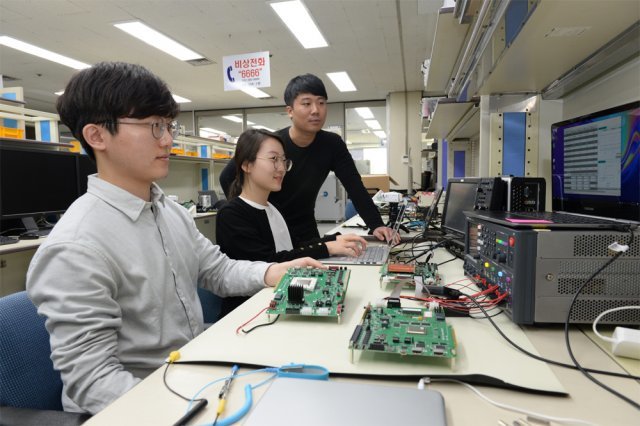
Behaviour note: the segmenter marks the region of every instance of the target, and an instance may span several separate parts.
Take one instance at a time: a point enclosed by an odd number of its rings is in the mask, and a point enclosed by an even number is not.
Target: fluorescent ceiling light
[[[180,60],[185,61],[200,59],[204,57],[166,36],[151,28],[139,21],[133,21],[118,24],[114,24],[114,26],[152,46]]]
[[[275,130],[271,128],[265,127],[267,126],[257,125],[253,125],[252,127],[255,129],[259,129],[266,130],[271,132],[275,132]]]
[[[381,130],[376,131],[372,132],[381,139],[385,139],[387,136],[385,132]]]
[[[226,115],[221,117],[223,118],[236,123],[242,123],[243,121],[243,119],[234,115]],[[247,120],[247,124],[249,125],[256,124]]]
[[[283,22],[289,29],[302,45],[306,49],[324,47],[328,46],[328,44],[306,8],[302,2],[297,0],[287,1],[270,3],[270,5],[278,15]]]
[[[54,92],[55,95],[60,96],[63,94],[64,94],[64,90],[62,90],[60,91]]]
[[[255,98],[269,98],[272,96],[262,91],[261,90],[251,86],[245,86],[240,88],[240,90],[249,95]]]
[[[371,119],[375,118],[373,113],[369,107],[357,107],[355,109],[358,114],[359,115],[364,119]]]
[[[327,75],[340,92],[355,91],[357,90],[347,73],[348,72],[339,72],[327,73]]]
[[[217,136],[222,136],[226,135],[226,132],[211,128],[207,127],[203,128],[199,128],[199,130],[200,136],[204,137]]]
[[[243,119],[240,117],[239,117],[232,115],[224,115],[226,116],[222,116],[222,118],[238,123],[242,123]]]
[[[178,95],[172,94],[172,96],[176,103],[189,103],[192,101],[189,99],[185,98]]]
[[[377,120],[373,119],[375,120],[364,120],[367,126],[372,129],[375,130],[380,130],[382,129],[380,124]]]
[[[89,68],[91,65],[84,63],[62,55],[53,52],[30,44],[8,36],[0,36],[0,44],[44,59],[58,63],[77,70]]]

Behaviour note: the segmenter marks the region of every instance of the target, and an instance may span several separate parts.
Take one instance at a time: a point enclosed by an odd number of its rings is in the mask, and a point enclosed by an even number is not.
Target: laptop
[[[249,426],[277,425],[282,426],[369,425],[367,426],[402,424],[407,425],[446,426],[445,406],[443,397],[439,392],[432,390],[419,390],[413,387],[397,387],[367,383],[357,383],[329,380],[328,381],[290,378],[276,378],[249,414],[244,425]]]
[[[640,168],[637,161],[638,153],[637,135],[640,130],[640,101],[631,103],[555,123],[551,126],[552,212],[485,212],[493,221],[517,228],[582,229],[604,229],[625,230],[630,225],[638,225],[640,221]]]
[[[429,229],[434,221],[436,214],[437,210],[437,206],[443,192],[443,188],[438,188],[434,194],[432,203],[425,214],[424,221],[424,227],[423,238],[427,239],[431,236],[433,237],[441,235],[441,231],[434,229],[431,230]]]
[[[394,238],[398,234],[401,223],[404,218],[407,204],[404,201],[399,208],[397,219],[394,224],[392,230],[393,230],[392,237],[385,245],[374,244],[368,245],[364,251],[358,257],[348,256],[332,256],[327,258],[317,259],[321,262],[336,265],[381,265],[387,262]]]

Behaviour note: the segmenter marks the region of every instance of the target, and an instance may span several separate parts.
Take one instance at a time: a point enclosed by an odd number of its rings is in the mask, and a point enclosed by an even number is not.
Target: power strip
[[[614,355],[623,357],[640,359],[640,330],[622,327],[616,327],[612,336],[612,351]]]

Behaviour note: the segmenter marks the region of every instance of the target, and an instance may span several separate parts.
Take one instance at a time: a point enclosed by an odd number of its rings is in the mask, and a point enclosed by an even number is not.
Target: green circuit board
[[[370,305],[365,308],[361,322],[356,327],[349,343],[350,349],[430,357],[454,358],[456,354],[456,344],[455,335],[452,327],[446,323],[444,312],[440,308],[433,311],[423,308],[377,308]]]
[[[344,300],[348,285],[350,274],[350,270],[345,267],[332,266],[328,269],[306,268],[290,268],[276,288],[274,296],[267,310],[267,314],[337,317],[341,315],[344,305]]]
[[[382,285],[386,284],[390,284],[394,285],[398,283],[403,282],[408,285],[413,286],[416,279],[424,285],[440,285],[442,281],[439,273],[437,264],[420,262],[409,264],[390,263],[382,265],[380,273],[380,281]]]

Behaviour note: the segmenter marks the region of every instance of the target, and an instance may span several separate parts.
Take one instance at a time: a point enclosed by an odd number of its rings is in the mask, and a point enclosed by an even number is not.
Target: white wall
[[[563,120],[605,109],[635,101],[640,100],[640,58],[636,58],[578,91],[575,92],[564,98],[563,107]]]

